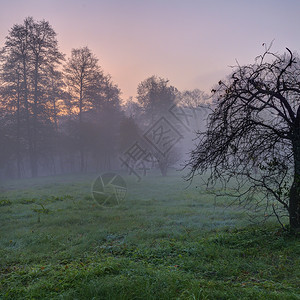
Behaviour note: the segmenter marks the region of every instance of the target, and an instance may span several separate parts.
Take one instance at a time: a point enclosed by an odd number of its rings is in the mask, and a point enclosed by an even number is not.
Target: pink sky
[[[209,92],[213,85],[230,72],[229,66],[234,65],[236,59],[241,64],[251,63],[264,50],[262,43],[269,43],[275,38],[273,50],[282,53],[287,47],[300,53],[300,1],[292,0],[257,0],[253,1],[239,0],[216,1],[186,0],[113,0],[109,1],[89,0],[0,0],[0,48],[4,45],[6,35],[14,23],[22,23],[25,17],[32,16],[37,20],[42,19],[48,20],[57,33],[61,51],[69,55],[72,48],[87,46],[95,53],[104,71],[111,74],[114,81],[122,90],[124,99],[136,95],[137,84],[153,74],[167,79],[180,90],[197,88]]]

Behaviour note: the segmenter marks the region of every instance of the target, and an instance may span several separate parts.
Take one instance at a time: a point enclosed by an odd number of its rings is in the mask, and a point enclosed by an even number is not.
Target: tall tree
[[[91,108],[92,102],[91,94],[102,81],[103,79],[103,74],[98,64],[98,60],[87,46],[82,48],[72,49],[71,56],[68,60],[64,68],[66,80],[72,98],[70,104],[76,114],[78,114],[79,122],[79,140],[80,162],[80,169],[82,173],[85,168],[84,148],[85,148],[83,141],[83,113]]]
[[[41,144],[40,139],[45,137],[41,130],[45,120],[49,119],[46,97],[47,91],[46,87],[50,69],[56,69],[63,59],[63,55],[59,52],[57,44],[56,34],[48,22],[44,20],[40,21],[35,21],[32,17],[27,17],[22,25],[14,25],[6,39],[3,56],[5,57],[4,69],[6,73],[10,62],[16,76],[4,77],[5,84],[10,85],[14,84],[19,87],[18,100],[17,113],[20,113],[20,106],[24,107],[24,111],[27,131],[27,138],[31,171],[33,177],[38,175],[39,148]]]
[[[22,90],[22,100],[18,97],[17,114],[17,132],[19,132],[20,128],[20,119],[21,103],[24,108],[24,112],[26,123],[25,123],[29,156],[30,156],[31,166],[31,171],[33,176],[33,163],[34,157],[32,149],[32,137],[30,120],[29,87],[29,75],[31,72],[30,62],[29,39],[29,20],[25,18],[24,24],[15,24],[10,31],[8,36],[6,38],[5,46],[3,49],[3,60],[4,64],[2,69],[3,81],[7,88],[18,85]],[[17,140],[20,135],[17,133]],[[20,156],[18,159],[20,165]],[[11,99],[13,102],[13,97]],[[19,91],[18,94],[20,96]]]
[[[220,81],[217,87],[213,88],[214,108],[210,116],[208,129],[199,136],[199,144],[192,154],[189,165],[191,169],[190,177],[194,176],[196,172],[202,174],[207,171],[211,171],[210,182],[214,183],[220,181],[226,184],[230,178],[234,178],[237,191],[234,195],[240,201],[247,203],[255,203],[256,208],[261,204],[265,210],[273,212],[281,223],[281,209],[288,214],[291,228],[300,230],[300,88],[300,59],[289,50],[283,55],[273,54],[267,48],[265,53],[257,58],[254,64],[246,66],[239,66],[235,67],[232,74],[224,81]]]
[[[117,85],[113,83],[109,75],[104,75],[99,81],[98,85],[90,92],[91,104],[91,109],[89,112],[89,119],[92,123],[95,134],[93,137],[95,143],[90,151],[94,159],[97,163],[97,171],[101,168],[107,170],[111,169],[115,160],[113,158],[118,154],[119,127],[123,114],[121,111],[120,101],[120,90]]]
[[[22,95],[21,80],[22,71],[20,62],[18,62],[14,56],[8,57],[2,56],[1,73],[1,81],[6,83],[2,88],[0,93],[1,97],[1,106],[6,109],[6,111],[10,113],[11,124],[13,124],[16,126],[10,126],[15,130],[15,134],[14,134],[16,142],[15,147],[15,151],[12,151],[15,155],[17,163],[17,177],[20,178],[21,176],[22,153],[21,144],[21,128],[22,120],[21,99]],[[5,118],[7,119],[7,115]]]
[[[47,108],[45,102],[41,103],[43,92],[42,88],[45,84],[49,75],[49,69],[55,69],[56,66],[60,64],[64,57],[59,51],[55,32],[47,21],[44,20],[35,22],[32,18],[27,18],[29,34],[29,46],[31,54],[31,62],[33,65],[33,74],[32,78],[33,88],[33,135],[32,139],[33,145],[33,153],[34,157],[32,170],[33,172],[33,176],[37,175],[38,150],[37,146],[38,140],[37,136],[38,126],[38,118],[44,110],[39,110],[39,108]]]

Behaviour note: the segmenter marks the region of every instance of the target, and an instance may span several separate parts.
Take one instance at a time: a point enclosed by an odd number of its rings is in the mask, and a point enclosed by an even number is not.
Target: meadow
[[[9,181],[0,184],[0,299],[300,299],[300,247],[299,238],[285,233],[273,219],[264,224],[252,224],[244,210],[237,206],[226,207],[230,199],[217,199],[197,184],[197,180],[189,187],[179,173],[175,171],[166,178],[151,173],[138,183],[134,177],[123,174],[128,189],[126,198],[119,206],[110,208],[98,206],[91,194],[91,185],[97,174],[59,176]]]

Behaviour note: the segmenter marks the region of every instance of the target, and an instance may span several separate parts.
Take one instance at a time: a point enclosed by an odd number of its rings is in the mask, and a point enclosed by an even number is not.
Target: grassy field
[[[244,211],[236,207],[225,208],[229,199],[215,200],[214,196],[193,185],[187,188],[187,184],[175,171],[173,175],[165,178],[149,175],[137,183],[134,177],[124,176],[127,183],[128,191],[125,201],[118,207],[108,208],[99,207],[90,195],[91,184],[97,175],[60,176],[7,182],[0,184],[0,299],[300,299],[300,240],[283,232],[277,224],[272,222],[262,225],[251,225]]]

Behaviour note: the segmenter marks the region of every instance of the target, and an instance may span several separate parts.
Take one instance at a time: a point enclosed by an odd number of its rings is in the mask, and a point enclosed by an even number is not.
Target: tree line
[[[165,79],[155,76],[149,77],[138,85],[136,101],[130,100],[122,105],[121,92],[117,84],[113,82],[111,76],[103,71],[97,58],[88,47],[73,49],[68,59],[59,49],[56,33],[47,20],[37,21],[28,16],[21,24],[15,24],[9,32],[0,53],[0,176],[15,178],[53,174],[107,170],[121,167],[117,157],[132,145],[136,140],[140,140],[144,130],[166,112],[179,99],[185,105],[192,105],[187,102],[193,99],[193,106],[204,98],[203,93],[198,90],[181,93]],[[172,149],[167,158],[152,151],[156,159],[155,164],[166,176],[167,168],[179,160],[179,152]],[[144,147],[150,147],[144,143]]]

